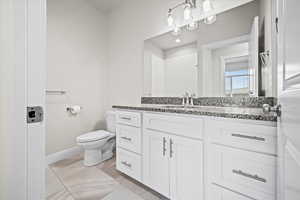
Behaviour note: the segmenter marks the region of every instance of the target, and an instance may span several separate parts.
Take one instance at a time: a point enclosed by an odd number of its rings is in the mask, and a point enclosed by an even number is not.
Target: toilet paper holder
[[[66,109],[66,111],[70,112],[70,113],[75,115],[79,113],[83,108],[84,107],[79,106],[67,106]],[[79,107],[79,111],[78,109]]]

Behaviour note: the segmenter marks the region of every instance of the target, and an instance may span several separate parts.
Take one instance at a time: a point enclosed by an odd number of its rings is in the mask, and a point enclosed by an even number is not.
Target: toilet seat
[[[108,132],[104,130],[99,130],[97,131],[91,132],[78,136],[76,140],[77,140],[78,143],[83,143],[96,141],[104,139],[110,136],[111,134]]]

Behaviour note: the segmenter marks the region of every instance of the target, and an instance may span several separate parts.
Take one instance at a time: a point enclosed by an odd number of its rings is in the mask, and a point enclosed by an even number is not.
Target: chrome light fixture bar
[[[183,19],[187,21],[188,21],[187,30],[192,31],[197,29],[199,24],[199,23],[195,21],[192,14],[192,10],[196,8],[197,8],[197,0],[185,0],[185,1],[176,5],[168,10],[167,20],[168,26],[173,27],[174,31],[171,33],[176,36],[180,35],[180,29],[176,23],[175,19],[173,15],[173,11],[178,8],[181,7],[183,8]],[[202,10],[204,13],[208,13],[212,12],[214,8],[211,0],[202,0],[201,2],[202,6]],[[213,14],[208,16],[202,21],[206,24],[212,24],[217,21],[216,20],[216,16],[217,15]]]
[[[173,15],[173,11],[178,8],[181,7],[183,7],[184,10],[183,15],[185,20],[188,20],[192,18],[192,9],[195,8],[196,8],[196,0],[186,0],[183,2],[178,4],[171,8],[169,8],[168,12],[167,23],[168,21],[168,26],[174,26],[175,22]]]
[[[211,1],[212,0],[204,0],[203,3],[203,9],[204,13],[211,12],[213,9],[213,5]],[[216,15],[211,15],[204,19],[204,23],[207,24],[214,24],[212,23],[216,22]]]

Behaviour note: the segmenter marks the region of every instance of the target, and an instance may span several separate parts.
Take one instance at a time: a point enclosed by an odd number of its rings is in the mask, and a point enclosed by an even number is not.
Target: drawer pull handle
[[[121,139],[129,141],[132,141],[132,139],[127,137],[121,137]]]
[[[121,119],[130,121],[132,119],[129,117],[120,117]]]
[[[233,137],[236,137],[248,139],[261,141],[265,141],[265,138],[255,136],[251,136],[239,134],[232,134]]]
[[[264,178],[257,176],[259,175],[254,175],[247,173],[246,173],[241,170],[237,170],[233,169],[232,172],[235,174],[243,176],[249,178],[253,179],[257,181],[259,181],[265,183],[268,181]]]
[[[167,141],[165,137],[163,137],[163,156],[167,155],[166,154],[166,149],[167,151],[166,147],[166,143]]]
[[[125,161],[120,162],[125,166],[129,168],[133,167],[132,166],[131,164]]]
[[[173,156],[173,141],[174,140],[170,139],[170,158],[174,157]]]

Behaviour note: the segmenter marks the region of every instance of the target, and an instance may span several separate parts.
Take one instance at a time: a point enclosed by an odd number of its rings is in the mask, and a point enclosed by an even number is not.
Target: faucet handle
[[[194,94],[193,92],[191,95],[191,105],[194,106],[194,99],[196,96],[195,92]]]
[[[184,107],[185,103],[185,97],[186,99],[185,94],[183,94],[182,97],[182,104]]]

